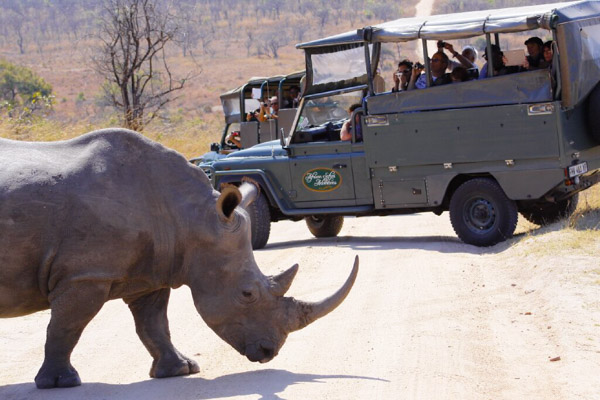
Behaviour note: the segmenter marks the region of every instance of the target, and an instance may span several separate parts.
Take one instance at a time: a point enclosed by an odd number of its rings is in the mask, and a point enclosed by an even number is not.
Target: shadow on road
[[[314,238],[275,243],[270,243],[261,251],[290,248],[307,247],[331,247],[331,246],[352,248],[354,250],[377,250],[418,249],[446,253],[489,254],[497,254],[506,250],[517,243],[518,241],[527,236],[524,232],[516,235],[511,239],[493,246],[487,247],[479,247],[463,243],[461,240],[454,236],[387,236],[383,237],[369,236],[341,236],[330,238]]]
[[[42,400],[109,399],[113,400],[128,399],[162,400],[167,399],[212,399],[227,398],[235,396],[246,396],[259,395],[261,400],[274,400],[283,399],[277,395],[282,392],[289,386],[302,383],[324,383],[328,379],[350,379],[373,380],[385,382],[390,382],[379,378],[345,375],[327,375],[297,374],[282,370],[269,369],[228,375],[211,380],[203,379],[197,375],[160,379],[152,379],[145,381],[120,385],[84,382],[83,386],[65,389],[38,390],[33,383],[9,385],[0,387],[0,398],[7,400],[38,399]]]

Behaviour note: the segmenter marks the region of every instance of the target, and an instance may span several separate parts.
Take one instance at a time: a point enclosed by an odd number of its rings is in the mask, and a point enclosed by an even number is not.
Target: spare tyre
[[[590,94],[587,101],[586,117],[591,136],[600,144],[600,118],[597,117],[600,115],[600,83],[595,86],[595,87]]]

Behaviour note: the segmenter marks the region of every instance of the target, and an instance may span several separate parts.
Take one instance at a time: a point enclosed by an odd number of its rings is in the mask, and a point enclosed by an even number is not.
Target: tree
[[[18,120],[27,120],[37,114],[51,109],[53,96],[52,95],[52,86],[45,81],[28,68],[16,65],[6,61],[0,60],[0,111],[6,111],[9,117]]]
[[[104,0],[105,9],[101,24],[100,36],[101,46],[98,54],[94,61],[95,68],[106,80],[105,93],[114,107],[122,113],[124,127],[131,129],[141,131],[145,125],[158,116],[165,105],[177,98],[172,95],[182,89],[191,75],[181,79],[174,78],[167,64],[165,50],[177,33],[177,27],[168,9],[161,9],[157,0]]]

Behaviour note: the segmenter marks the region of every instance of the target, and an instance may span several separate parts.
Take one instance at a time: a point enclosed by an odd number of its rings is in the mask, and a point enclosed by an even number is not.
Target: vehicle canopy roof
[[[554,32],[559,51],[559,69],[563,107],[570,108],[580,103],[600,80],[600,1],[585,0],[568,2],[420,17],[404,18],[300,44],[295,47],[306,51],[307,94],[317,93],[367,84],[369,75],[373,76],[377,63],[379,42],[405,42],[415,40],[452,40],[492,34],[521,32],[543,28]],[[369,44],[371,57],[366,57],[365,44]]]
[[[600,1],[584,1],[568,2],[499,9],[399,19],[325,38],[299,44],[295,47],[302,49],[308,49],[318,47],[367,42],[401,42],[422,39],[449,40],[473,37],[488,34],[518,32],[541,28],[546,29],[553,29],[560,23],[600,16]]]

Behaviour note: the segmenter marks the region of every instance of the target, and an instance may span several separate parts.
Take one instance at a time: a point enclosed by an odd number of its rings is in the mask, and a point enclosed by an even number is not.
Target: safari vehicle
[[[579,192],[597,183],[600,175],[600,85],[600,1],[580,1],[536,6],[401,19],[298,45],[305,52],[307,88],[292,126],[286,137],[228,155],[211,166],[213,185],[237,184],[246,176],[261,185],[262,193],[251,211],[253,248],[262,248],[268,241],[271,221],[305,219],[309,229],[316,237],[335,236],[340,232],[344,216],[380,216],[431,211],[439,215],[448,210],[454,230],[463,242],[478,246],[490,246],[511,237],[515,229],[519,212],[527,219],[539,224],[553,221],[574,211]],[[494,76],[491,57],[488,78],[404,92],[373,93],[373,75],[377,70],[383,43],[422,42],[427,77],[430,73],[427,43],[431,42],[483,37],[488,50],[509,33],[543,31],[554,39],[553,68]],[[353,137],[351,141],[339,141],[339,131],[343,121],[348,118],[347,105],[361,103],[351,116]],[[362,142],[356,135],[357,128],[362,132]]]
[[[284,100],[288,95],[290,90],[293,86],[300,87],[301,80],[305,75],[304,70],[287,75],[280,75],[266,78],[256,77],[249,80],[243,85],[227,92],[220,96],[225,119],[225,126],[222,132],[220,143],[211,143],[210,151],[200,156],[190,159],[190,162],[203,168],[208,172],[207,166],[228,154],[244,148],[250,147],[261,142],[270,141],[279,137],[278,133],[283,128],[285,132],[289,131],[296,112],[296,108],[284,108]],[[261,100],[275,95],[278,95],[279,109],[279,116],[277,120],[267,121],[263,123],[257,122],[246,122],[246,114],[259,108]],[[233,140],[236,136],[242,142]],[[244,135],[240,134],[243,129]]]

